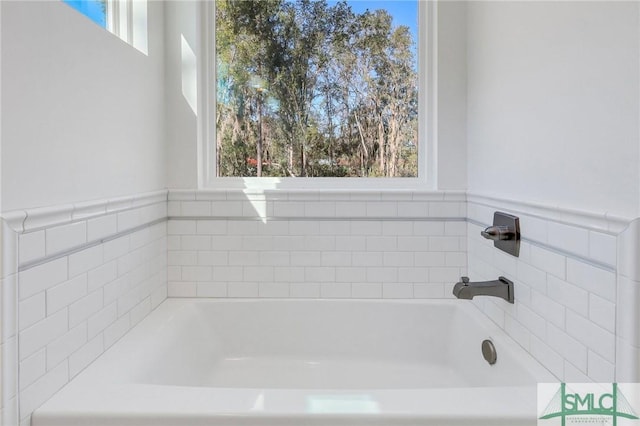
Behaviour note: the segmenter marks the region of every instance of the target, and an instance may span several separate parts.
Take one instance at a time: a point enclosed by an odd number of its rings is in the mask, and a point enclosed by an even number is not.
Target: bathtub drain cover
[[[487,339],[482,342],[482,354],[485,360],[491,365],[495,364],[497,359],[497,355],[496,350],[494,345],[491,341]]]

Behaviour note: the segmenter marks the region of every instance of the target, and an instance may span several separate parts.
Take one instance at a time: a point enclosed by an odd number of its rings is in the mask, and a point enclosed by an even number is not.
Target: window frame
[[[106,0],[106,29],[126,43],[133,47],[142,53],[148,55],[148,0]],[[141,20],[135,18],[143,18]],[[139,26],[142,22],[142,27]]]
[[[133,45],[133,0],[106,0],[107,8],[107,22],[106,29],[127,43]]]
[[[197,156],[199,160],[197,170],[199,189],[231,189],[270,190],[274,189],[305,190],[409,190],[437,190],[437,63],[437,1],[418,0],[418,139],[418,177],[367,177],[216,177],[216,93],[215,10],[215,1],[202,0],[200,4],[200,15],[198,32],[201,37],[201,45],[198,72],[198,126],[197,133],[198,143]]]
[[[68,5],[77,11],[93,21],[102,28],[114,35],[143,54],[148,55],[148,0],[105,0],[104,26],[100,23],[96,21],[81,10],[69,4]],[[66,1],[62,0],[62,2],[67,3]]]

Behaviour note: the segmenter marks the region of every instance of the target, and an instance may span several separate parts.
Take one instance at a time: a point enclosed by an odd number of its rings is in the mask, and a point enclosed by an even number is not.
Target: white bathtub
[[[552,382],[557,380],[475,309],[471,302],[460,300],[416,301],[236,300],[169,299],[32,415],[32,426],[111,425],[125,426],[256,425],[509,425],[536,425],[536,382]],[[481,341],[491,338],[497,350],[497,364],[489,365],[481,355]]]

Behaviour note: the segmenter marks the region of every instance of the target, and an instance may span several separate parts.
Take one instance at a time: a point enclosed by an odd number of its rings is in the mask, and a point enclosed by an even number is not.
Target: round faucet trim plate
[[[494,344],[489,340],[487,339],[483,341],[481,346],[482,350],[482,354],[485,360],[491,365],[495,364],[497,359],[497,353]]]

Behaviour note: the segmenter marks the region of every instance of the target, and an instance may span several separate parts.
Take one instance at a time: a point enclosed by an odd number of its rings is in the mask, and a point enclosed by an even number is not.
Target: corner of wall
[[[616,378],[617,382],[640,382],[640,261],[640,218],[636,218],[619,236],[618,241],[617,310],[617,319],[616,323],[617,335]]]
[[[4,220],[0,219],[0,348],[0,425],[10,426],[18,424],[17,403],[17,375],[18,371],[17,354],[17,305],[16,301],[17,287],[17,234],[8,226]]]
[[[621,301],[617,281],[617,250],[618,234],[627,222],[587,213],[519,203],[512,200],[470,195],[468,199],[468,242],[469,276],[473,279],[494,279],[501,274],[515,283],[515,303],[511,304],[491,298],[482,298],[477,301],[477,306],[499,326],[560,380],[567,382],[611,382],[623,376],[617,363],[622,354],[628,358],[631,352],[621,346],[618,322],[627,315],[621,303],[633,304],[630,300]],[[482,238],[479,231],[490,225],[493,212],[499,210],[520,216],[522,238],[519,258],[510,256],[494,248],[491,242]],[[637,325],[631,328],[637,333]]]
[[[2,371],[1,382],[4,425],[29,424],[31,413],[167,298],[167,190],[122,197],[6,213],[1,220],[2,251],[0,285],[2,322],[1,361]]]
[[[200,57],[197,40],[197,2],[185,1],[164,2],[165,44],[165,60],[164,64],[165,80],[165,110],[166,118],[164,123],[167,154],[166,158],[167,184],[168,188],[175,188],[196,189],[198,184],[197,167],[198,119],[186,96],[185,90],[197,86],[197,63]]]

